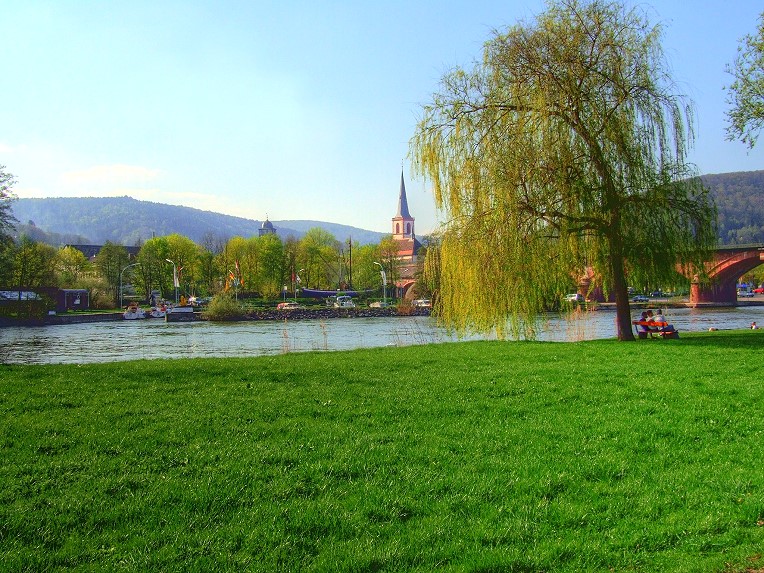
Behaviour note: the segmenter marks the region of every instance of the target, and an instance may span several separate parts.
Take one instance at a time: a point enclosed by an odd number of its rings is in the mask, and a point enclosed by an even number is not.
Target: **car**
[[[632,298],[632,302],[639,303],[645,302],[649,302],[649,298],[645,295],[636,295]]]
[[[430,300],[428,299],[417,299],[412,302],[413,306],[419,308],[432,308],[432,304]]]
[[[760,287],[753,289],[753,292],[756,294],[764,294],[764,287]]]
[[[369,304],[370,309],[371,308],[385,308],[389,307],[389,303],[382,301],[375,301]]]
[[[299,309],[300,307],[298,303],[297,302],[285,301],[287,302],[282,302],[277,304],[277,310],[290,310]]]
[[[334,308],[355,308],[356,305],[353,301],[351,296],[347,295],[340,295],[336,297],[334,304]]]
[[[565,296],[565,302],[580,303],[584,303],[585,301],[584,296],[579,293],[570,293]]]
[[[754,296],[754,292],[746,290],[739,290],[737,294],[738,297],[752,297]]]

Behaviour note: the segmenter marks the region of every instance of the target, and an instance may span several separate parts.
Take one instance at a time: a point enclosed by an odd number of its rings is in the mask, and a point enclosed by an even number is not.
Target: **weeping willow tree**
[[[734,140],[739,139],[751,148],[753,148],[764,125],[764,11],[760,14],[756,34],[749,34],[744,37],[738,51],[738,55],[732,65],[727,67],[727,71],[734,77],[734,81],[729,87],[727,102],[730,106],[726,116],[729,122],[727,129],[727,140]]]
[[[685,157],[692,135],[692,105],[675,92],[660,45],[661,27],[650,25],[644,13],[607,0],[548,2],[546,11],[529,24],[521,23],[503,33],[495,32],[484,48],[483,60],[470,71],[458,68],[445,75],[432,102],[426,105],[410,145],[413,168],[432,182],[436,204],[446,215],[438,261],[440,291],[436,311],[445,323],[460,332],[494,330],[501,336],[534,336],[537,317],[589,270],[599,277],[606,292],[615,294],[618,339],[633,339],[627,283],[644,284],[676,277],[677,264],[702,264],[715,240],[715,206]]]

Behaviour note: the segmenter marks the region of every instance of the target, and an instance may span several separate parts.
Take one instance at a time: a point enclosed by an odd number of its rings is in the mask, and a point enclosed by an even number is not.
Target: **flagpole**
[[[175,290],[175,304],[178,305],[178,294],[179,284],[176,264],[170,259],[166,259],[166,261],[172,264],[173,268],[173,279]]]

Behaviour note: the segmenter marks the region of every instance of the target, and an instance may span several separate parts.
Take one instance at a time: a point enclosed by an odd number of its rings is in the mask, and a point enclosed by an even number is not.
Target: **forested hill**
[[[235,236],[250,237],[256,235],[263,222],[191,208],[137,200],[129,197],[110,198],[65,198],[19,199],[13,202],[12,209],[15,217],[18,221],[18,234],[25,233],[34,239],[54,244],[73,243],[103,244],[107,241],[128,246],[136,245],[154,236],[163,236],[175,233],[180,234],[200,243],[210,239],[225,240]],[[321,227],[342,241],[352,237],[353,241],[363,244],[378,242],[385,234],[327,222],[298,220],[294,221],[272,221],[279,236],[300,238],[310,228]]]
[[[764,242],[764,170],[748,172],[736,172],[721,174],[711,174],[702,176],[702,180],[715,196],[718,208],[719,236],[721,244],[736,244],[759,243]]]
[[[77,243],[103,244],[107,241],[125,245],[135,245],[152,237],[176,233],[186,236],[199,243],[211,238],[224,240],[234,236],[256,236],[263,222],[185,207],[136,200],[129,197],[111,198],[69,198],[19,199],[13,203],[13,212],[19,223],[19,232],[52,244]],[[715,197],[719,214],[719,238],[721,244],[764,243],[764,170],[758,171],[703,175],[702,179]],[[299,239],[310,228],[321,227],[342,241],[350,237],[361,244],[376,243],[385,235],[381,233],[325,222],[300,220],[296,221],[272,221],[282,239],[291,235]]]

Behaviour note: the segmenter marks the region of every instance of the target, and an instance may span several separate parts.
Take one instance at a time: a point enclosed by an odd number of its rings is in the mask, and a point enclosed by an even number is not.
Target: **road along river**
[[[239,357],[277,354],[301,351],[319,351],[450,342],[460,340],[441,327],[431,317],[377,317],[320,320],[269,321],[168,323],[158,319],[31,327],[0,327],[0,363],[12,364],[79,363],[107,362],[140,359],[160,359],[190,357]],[[666,310],[667,319],[681,332],[748,328],[753,320],[764,328],[764,306],[692,309],[678,308]],[[537,339],[544,341],[573,342],[592,339],[611,338],[615,336],[615,312],[609,309],[581,313],[568,316],[550,315],[542,325]],[[469,336],[467,340],[490,339],[490,336]]]

